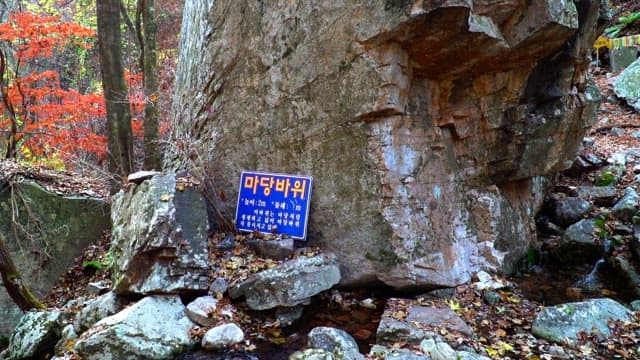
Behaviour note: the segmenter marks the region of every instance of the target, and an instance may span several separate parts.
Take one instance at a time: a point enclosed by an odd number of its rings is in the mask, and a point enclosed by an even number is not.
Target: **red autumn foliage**
[[[91,153],[99,158],[105,156],[106,138],[98,133],[104,125],[105,109],[102,94],[91,93],[83,94],[75,90],[62,87],[58,72],[50,70],[43,70],[36,64],[45,63],[54,56],[72,47],[89,48],[95,34],[93,30],[71,22],[62,21],[58,16],[47,16],[26,12],[16,12],[9,15],[9,22],[0,24],[0,40],[9,44],[8,48],[14,49],[13,54],[2,54],[4,59],[3,79],[1,83],[3,100],[0,104],[0,129],[7,144],[5,152],[7,157],[17,156],[19,150],[26,150],[29,154],[38,158],[50,158],[56,156],[66,159],[81,154]]]

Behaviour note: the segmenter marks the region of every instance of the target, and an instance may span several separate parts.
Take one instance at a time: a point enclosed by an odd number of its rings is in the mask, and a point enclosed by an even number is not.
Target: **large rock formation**
[[[343,285],[380,281],[399,288],[449,286],[465,282],[480,268],[509,271],[533,240],[533,216],[540,204],[544,176],[569,166],[585,130],[595,118],[599,94],[587,79],[587,65],[599,8],[598,0],[486,1],[482,0],[430,1],[393,0],[301,2],[297,1],[187,0],[185,9],[173,128],[174,151],[168,157],[168,166],[204,172],[217,183],[220,210],[232,218],[241,169],[313,175],[314,183],[308,240],[337,254],[342,266]]]
[[[138,185],[131,184],[129,188],[115,195],[112,206],[112,219],[113,225],[110,251],[114,259],[112,274],[114,281],[114,291],[118,294],[175,294],[189,292],[205,292],[208,288],[208,223],[205,200],[200,192],[191,187],[187,187],[172,174],[154,176]]]

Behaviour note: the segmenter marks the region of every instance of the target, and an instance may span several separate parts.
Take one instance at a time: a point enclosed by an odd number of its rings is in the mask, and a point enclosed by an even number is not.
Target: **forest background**
[[[25,1],[1,0],[0,5],[0,156],[32,165],[39,165],[55,169],[104,170],[123,176],[137,168],[160,169],[160,148],[164,134],[168,133],[172,89],[177,56],[182,3],[175,0],[41,0]],[[98,46],[98,37],[105,46]]]

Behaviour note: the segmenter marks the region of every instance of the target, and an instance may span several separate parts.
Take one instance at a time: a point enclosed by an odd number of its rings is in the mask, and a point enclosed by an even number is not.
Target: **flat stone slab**
[[[581,302],[568,303],[550,307],[545,307],[536,317],[532,326],[532,333],[538,337],[559,343],[571,344],[577,341],[579,332],[584,332],[588,334],[596,334],[605,338],[611,335],[608,323],[611,320],[630,320],[632,317],[632,312],[624,306],[611,299],[605,298],[600,299],[592,299],[587,301]]]
[[[312,257],[301,257],[287,261],[271,269],[254,274],[244,282],[232,286],[228,289],[229,295],[233,298],[245,296],[248,306],[254,310],[264,310],[274,308],[278,306],[294,306],[305,302],[312,296],[329,289],[340,281],[340,271],[336,257],[332,254],[323,254]]]
[[[569,191],[571,195],[579,197],[584,199],[593,201],[595,204],[600,205],[607,206],[611,205],[617,194],[616,188],[613,186],[582,186],[578,187],[572,188]]]
[[[443,328],[461,333],[469,336],[473,336],[473,331],[465,321],[450,308],[444,308],[420,306],[411,306],[405,321],[421,323],[422,324],[439,328]]]

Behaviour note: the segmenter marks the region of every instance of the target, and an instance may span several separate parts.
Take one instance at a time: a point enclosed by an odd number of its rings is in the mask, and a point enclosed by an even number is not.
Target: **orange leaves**
[[[51,57],[55,50],[60,50],[70,45],[78,46],[86,48],[92,46],[88,40],[95,36],[95,32],[91,29],[75,23],[62,21],[59,16],[48,16],[26,11],[24,12],[20,11],[9,14],[9,22],[0,24],[0,40],[6,41],[15,44],[18,49],[16,56],[19,58],[29,59],[41,57]]]

